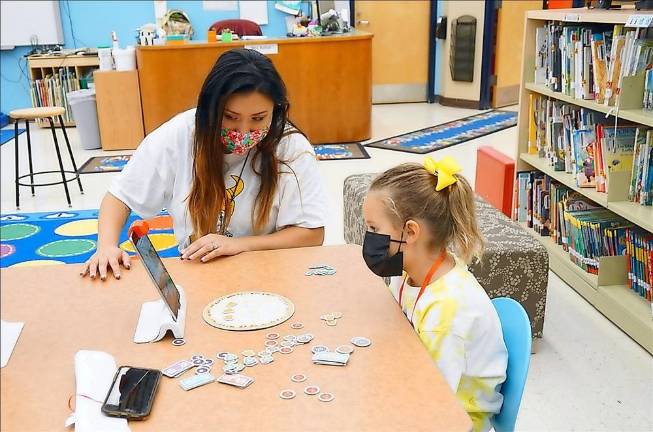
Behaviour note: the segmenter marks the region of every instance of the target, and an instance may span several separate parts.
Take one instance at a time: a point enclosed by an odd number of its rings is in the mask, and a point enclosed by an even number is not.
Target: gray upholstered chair
[[[509,297],[519,302],[527,312],[530,318],[533,338],[542,338],[548,279],[548,253],[544,247],[518,224],[477,196],[476,203],[480,229],[487,242],[486,249],[481,261],[470,266],[470,270],[485,289],[490,297]],[[365,225],[362,215],[362,203],[372,180],[376,174],[358,174],[350,176],[345,180],[343,193],[344,197],[344,238],[347,243],[362,245],[365,231]]]

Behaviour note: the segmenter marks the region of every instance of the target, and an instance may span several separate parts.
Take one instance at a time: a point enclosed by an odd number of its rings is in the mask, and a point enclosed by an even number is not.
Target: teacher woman
[[[116,278],[120,278],[120,266],[130,267],[129,255],[118,247],[119,236],[131,211],[144,218],[154,217],[165,207],[171,216],[182,259],[208,261],[218,256],[233,255],[246,251],[313,246],[321,245],[324,237],[326,199],[312,146],[303,135],[290,127],[288,120],[289,105],[283,81],[270,60],[254,50],[234,49],[223,54],[209,73],[202,87],[196,108],[179,114],[155,130],[144,139],[123,171],[113,182],[100,207],[97,252],[84,264],[81,274],[105,279],[109,267]],[[170,83],[170,97],[174,97],[174,83]]]

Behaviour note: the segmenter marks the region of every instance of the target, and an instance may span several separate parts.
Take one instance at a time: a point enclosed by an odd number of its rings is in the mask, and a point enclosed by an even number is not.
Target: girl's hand
[[[106,280],[107,274],[107,267],[110,267],[116,279],[120,279],[120,264],[127,269],[130,269],[130,257],[128,253],[116,246],[111,246],[109,247],[98,247],[97,251],[84,264],[80,274],[83,277],[88,274],[93,280],[99,272],[100,280]]]
[[[207,234],[194,242],[180,252],[182,252],[181,259],[195,260],[199,258],[201,262],[207,262],[219,256],[228,256],[240,254],[245,251],[244,243],[241,239],[228,237],[215,234]]]

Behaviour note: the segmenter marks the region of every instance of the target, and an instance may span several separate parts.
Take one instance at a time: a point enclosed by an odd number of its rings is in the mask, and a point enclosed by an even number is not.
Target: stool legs
[[[71,159],[74,171],[78,174],[77,180],[80,192],[83,194],[84,193],[78,171],[76,164],[71,147],[66,131],[64,123],[62,116],[58,116],[65,140],[70,158]]]
[[[57,138],[54,124],[54,120],[52,117],[48,117],[56,151],[60,169],[64,188],[65,190],[68,206],[71,207],[71,201],[66,179],[65,173],[60,150]]]
[[[28,150],[29,165],[30,175],[30,183],[34,184],[33,171],[32,152],[31,145],[31,141],[29,125],[29,120],[26,120],[25,122],[27,138]],[[35,196],[35,188],[36,187],[32,186],[31,187],[32,196]]]
[[[19,156],[18,133],[18,122],[16,119],[14,128],[15,130],[15,135],[14,139],[15,143],[15,163],[16,189],[15,193],[16,205],[17,210],[19,210],[19,175],[20,177],[19,170]]]

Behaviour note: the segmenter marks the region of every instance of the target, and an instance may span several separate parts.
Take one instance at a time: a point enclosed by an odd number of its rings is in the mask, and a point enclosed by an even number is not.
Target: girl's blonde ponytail
[[[484,249],[484,240],[478,229],[474,194],[468,182],[463,176],[455,175],[457,181],[449,187],[448,199],[449,209],[451,216],[453,230],[452,243],[457,255],[466,262],[470,262],[481,257]]]

